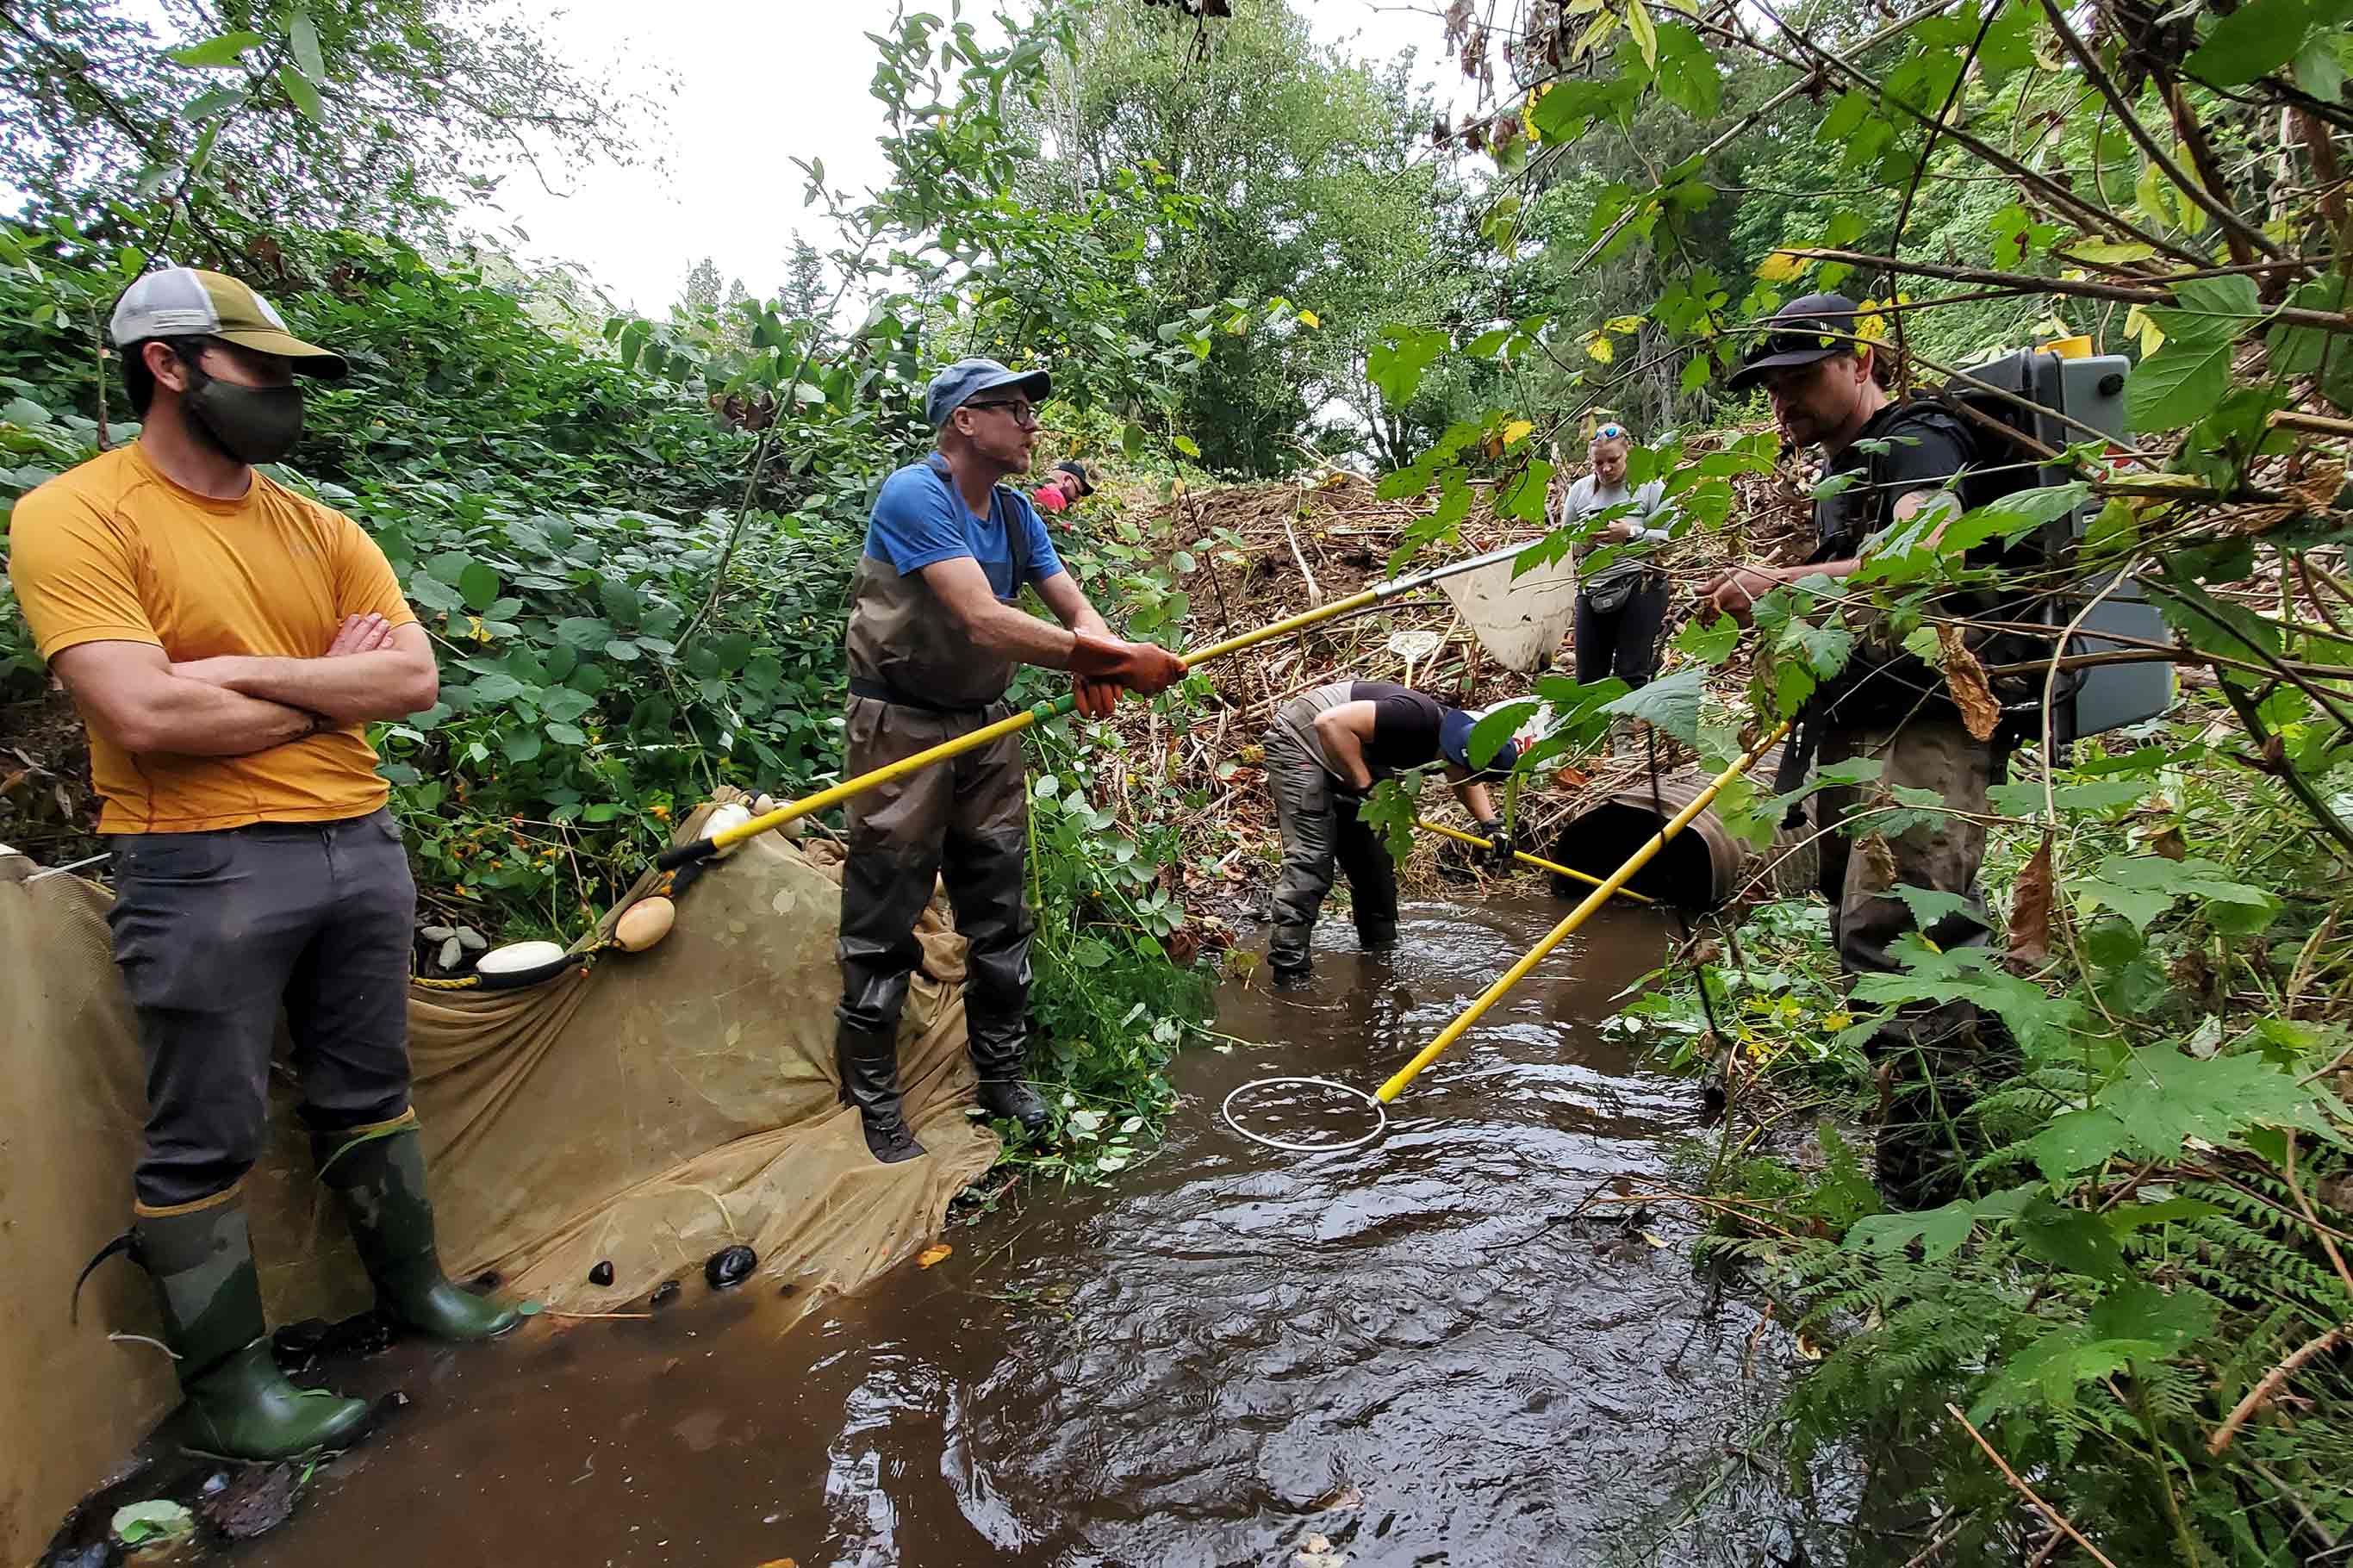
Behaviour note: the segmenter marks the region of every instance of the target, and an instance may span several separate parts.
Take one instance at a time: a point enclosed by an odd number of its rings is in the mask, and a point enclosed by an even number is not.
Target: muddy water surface
[[[1030,1195],[1022,1210],[951,1233],[955,1256],[926,1271],[908,1266],[782,1333],[765,1320],[774,1281],[709,1300],[699,1284],[654,1321],[582,1323],[481,1350],[403,1347],[343,1380],[405,1388],[414,1401],[372,1445],[337,1463],[289,1525],[237,1553],[250,1568],[458,1568],[483,1563],[820,1565],[1289,1564],[1314,1534],[1351,1565],[1824,1563],[1795,1552],[1807,1523],[1737,1452],[1769,1408],[1778,1339],[1692,1271],[1672,1217],[1566,1219],[1596,1185],[1657,1173],[1700,1116],[1690,1085],[1645,1073],[1593,1027],[1621,984],[1657,963],[1667,928],[1645,910],[1611,911],[1546,964],[1398,1102],[1387,1136],[1355,1152],[1303,1159],[1241,1140],[1219,1117],[1229,1090],[1268,1073],[1317,1074],[1375,1088],[1566,909],[1532,898],[1409,908],[1396,954],[1359,956],[1345,921],[1325,922],[1314,988],[1293,995],[1229,989],[1218,1026],[1266,1047],[1191,1051],[1179,1065],[1185,1101],[1165,1145],[1108,1191]],[[1293,1131],[1317,1118],[1272,1106]]]

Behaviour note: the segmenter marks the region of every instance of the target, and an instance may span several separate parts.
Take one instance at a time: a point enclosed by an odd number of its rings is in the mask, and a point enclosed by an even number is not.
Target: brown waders
[[[1998,1021],[1968,1002],[1909,1005],[1866,1047],[1885,1084],[1876,1156],[1877,1184],[1889,1203],[1915,1209],[1939,1206],[1959,1195],[1961,1174],[1972,1140],[1967,1120],[1980,1076],[2000,1069],[2010,1047]],[[1889,889],[1902,885],[1969,899],[1969,910],[1946,915],[1922,933],[1942,949],[1982,946],[1990,933],[1978,883],[1986,845],[1982,822],[1954,815],[1895,836],[1874,835],[1866,817],[1853,837],[1835,831],[1821,838],[1820,887],[1831,906],[1833,943],[1842,968],[1852,975],[1902,972],[1893,946],[1916,925],[1907,906]],[[1984,816],[1995,763],[1992,747],[1971,737],[1958,719],[1927,714],[1891,727],[1824,728],[1819,759],[1824,766],[1857,758],[1879,759],[1884,768],[1876,784],[1830,787],[1820,791],[1818,821],[1829,826],[1883,791],[1903,785],[1935,792],[1951,812]]]
[[[861,793],[848,803],[849,851],[843,875],[839,952],[844,982],[837,1047],[843,1102],[858,1106],[871,1152],[886,1164],[923,1153],[902,1116],[897,1067],[897,1031],[907,986],[923,953],[913,931],[939,879],[944,881],[958,932],[967,940],[966,1025],[984,1110],[1034,1130],[1045,1121],[1045,1109],[1025,1081],[1032,919],[1023,898],[1027,837],[1026,763],[1018,734]],[[855,777],[1006,717],[1006,705],[947,712],[853,694],[847,712],[845,773]]]

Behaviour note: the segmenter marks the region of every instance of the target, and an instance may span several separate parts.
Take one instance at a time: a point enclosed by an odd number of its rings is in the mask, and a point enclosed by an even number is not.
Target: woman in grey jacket
[[[1654,566],[1653,552],[1670,538],[1661,481],[1653,479],[1630,491],[1625,482],[1630,438],[1623,426],[1605,423],[1597,429],[1589,448],[1593,470],[1568,487],[1561,525],[1573,528],[1599,513],[1618,510],[1618,514],[1576,552],[1580,576],[1575,626],[1576,678],[1581,685],[1614,676],[1639,689],[1655,675],[1668,595],[1667,580]],[[1588,574],[1585,562],[1607,547],[1614,558]]]

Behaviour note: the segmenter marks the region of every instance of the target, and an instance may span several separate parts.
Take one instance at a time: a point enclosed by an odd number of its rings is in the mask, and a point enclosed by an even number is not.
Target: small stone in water
[[[757,1255],[750,1247],[739,1244],[723,1248],[707,1259],[704,1271],[707,1282],[712,1289],[723,1289],[733,1287],[750,1276],[757,1265]]]
[[[610,1260],[602,1260],[593,1266],[588,1274],[588,1282],[599,1287],[609,1287],[616,1278],[614,1266]]]
[[[220,1493],[202,1499],[199,1508],[206,1521],[231,1541],[247,1541],[275,1528],[291,1515],[297,1489],[297,1474],[292,1465],[282,1463],[247,1468]]]
[[[664,1306],[678,1297],[681,1289],[680,1282],[673,1279],[665,1281],[654,1290],[650,1299],[650,1304],[657,1308]]]

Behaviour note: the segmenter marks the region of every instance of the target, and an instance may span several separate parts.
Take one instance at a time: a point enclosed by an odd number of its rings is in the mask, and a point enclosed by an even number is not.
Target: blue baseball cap
[[[1448,706],[1442,712],[1440,731],[1440,750],[1449,762],[1473,773],[1502,773],[1513,767],[1519,752],[1519,742],[1514,738],[1504,742],[1483,768],[1473,764],[1467,754],[1471,737],[1481,715]]]
[[[1015,372],[995,359],[967,358],[954,363],[931,380],[926,394],[926,416],[933,429],[943,428],[955,410],[978,394],[1015,385],[1028,392],[1034,402],[1041,402],[1051,394],[1050,378],[1045,371]]]

